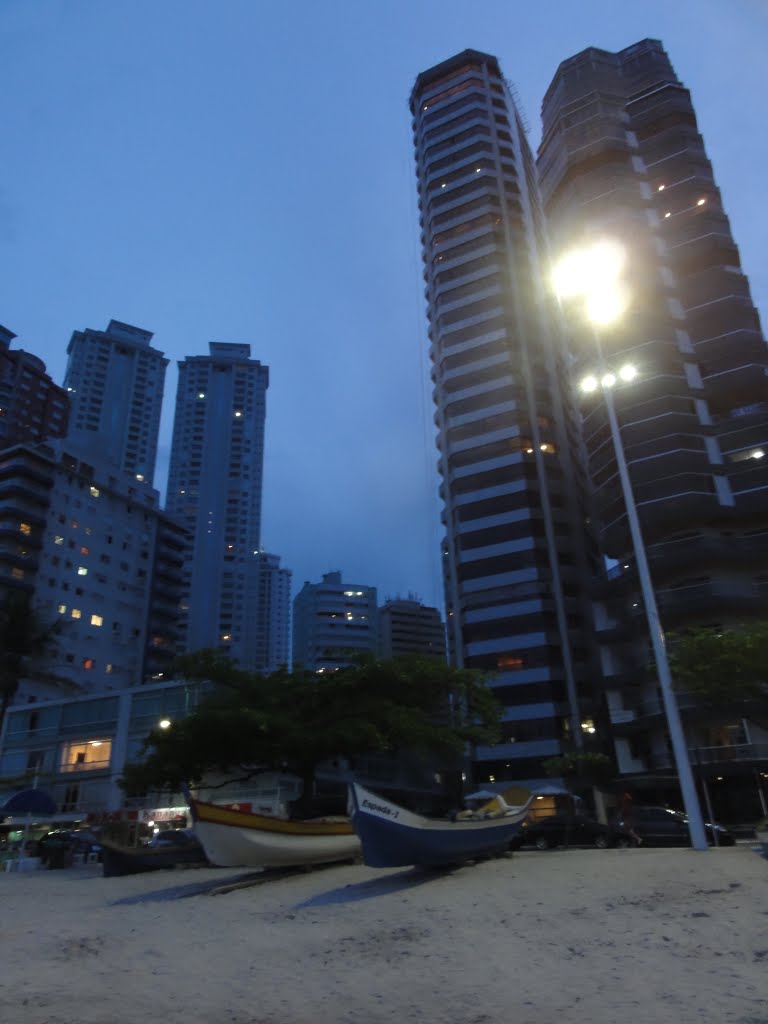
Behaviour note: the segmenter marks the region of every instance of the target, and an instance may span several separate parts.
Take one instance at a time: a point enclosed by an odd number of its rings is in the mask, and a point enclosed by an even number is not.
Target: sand
[[[685,850],[586,850],[528,851],[439,875],[349,865],[328,867],[223,894],[210,891],[244,875],[235,869],[183,869],[106,880],[95,867],[1,875],[0,1020],[5,1024],[122,1024],[151,1020],[168,1024],[507,1024],[611,1024],[640,1021],[710,1024],[768,1024],[768,861],[751,845],[701,853]]]

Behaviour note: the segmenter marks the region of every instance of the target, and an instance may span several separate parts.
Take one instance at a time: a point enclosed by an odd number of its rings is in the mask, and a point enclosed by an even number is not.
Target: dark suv
[[[684,813],[660,806],[637,806],[633,812],[633,828],[647,846],[690,846],[690,836],[687,817]],[[716,836],[719,845],[734,846],[735,838],[731,832],[722,826],[705,823],[705,830],[708,843],[714,845]],[[624,826],[624,822],[618,822],[620,827]]]
[[[530,822],[521,832],[519,845],[533,845],[538,849],[548,849],[560,846],[593,846],[603,849],[611,847],[627,847],[635,844],[631,836],[621,828],[602,824],[584,815],[558,814]]]

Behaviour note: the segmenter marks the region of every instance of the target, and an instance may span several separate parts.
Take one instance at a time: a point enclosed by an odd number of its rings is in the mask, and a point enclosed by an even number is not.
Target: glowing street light
[[[611,390],[616,383],[616,376],[604,366],[599,328],[617,320],[627,305],[627,291],[620,279],[626,260],[625,250],[617,242],[603,241],[584,250],[568,253],[554,270],[553,283],[559,298],[581,298],[587,319],[592,324],[598,359],[601,365],[600,379],[626,512],[665,713],[693,849],[707,850],[708,846],[685,738],[674,691],[664,632],[660,618],[638,515]],[[636,368],[628,363],[619,370],[619,379],[629,384],[637,374]],[[598,385],[598,376],[590,375],[581,382],[581,391],[594,392]]]

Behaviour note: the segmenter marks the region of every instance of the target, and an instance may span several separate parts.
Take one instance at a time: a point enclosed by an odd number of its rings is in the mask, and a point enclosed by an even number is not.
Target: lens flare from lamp
[[[606,373],[601,379],[601,384],[603,388],[610,388],[614,386],[616,382],[616,376],[612,373]]]
[[[585,296],[585,304],[588,319],[595,325],[607,325],[617,320],[628,306],[628,292],[615,283],[599,290],[595,289],[588,292]]]
[[[580,390],[585,393],[592,393],[599,387],[599,380],[594,376],[591,375],[584,378],[580,383]]]
[[[555,291],[560,298],[587,297],[600,288],[611,285],[618,280],[626,262],[626,254],[622,245],[615,241],[606,239],[583,249],[574,250],[566,254],[554,267],[552,280]]]
[[[631,382],[637,375],[637,368],[629,363],[620,368],[619,373],[620,379],[625,382]]]

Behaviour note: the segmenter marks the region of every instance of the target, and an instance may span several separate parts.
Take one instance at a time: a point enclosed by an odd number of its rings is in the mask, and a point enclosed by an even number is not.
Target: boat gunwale
[[[230,808],[190,798],[190,805],[194,821],[207,824],[302,837],[309,836],[342,836],[355,834],[350,819],[331,821],[318,819],[308,820],[283,819]]]

